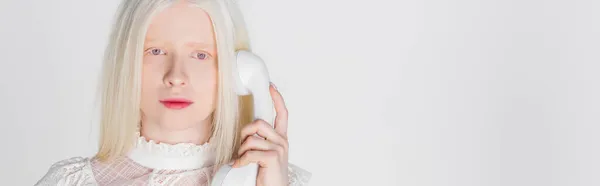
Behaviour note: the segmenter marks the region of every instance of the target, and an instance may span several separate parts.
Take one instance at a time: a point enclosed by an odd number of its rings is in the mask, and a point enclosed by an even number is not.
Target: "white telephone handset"
[[[263,61],[259,57],[248,51],[237,51],[236,58],[236,62],[233,66],[233,71],[236,83],[236,87],[235,88],[238,95],[245,95],[252,94],[254,101],[254,119],[262,119],[271,124],[273,119],[273,111],[274,107],[269,89],[270,83],[269,74]],[[218,169],[212,180],[211,186],[255,186],[258,169],[258,165],[256,163],[252,163],[247,166],[236,168],[231,167],[231,164],[224,165]]]

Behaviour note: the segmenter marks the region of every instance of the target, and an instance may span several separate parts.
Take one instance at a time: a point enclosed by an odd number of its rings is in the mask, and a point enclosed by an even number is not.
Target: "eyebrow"
[[[185,43],[186,48],[187,47],[198,48],[205,48],[210,49],[214,48],[214,44],[210,44],[205,42],[187,42],[189,43]],[[154,39],[150,38],[152,39],[147,39],[143,42],[146,44],[157,44],[164,45],[165,43],[165,42],[155,39]]]
[[[154,39],[148,39],[144,40],[144,46],[149,45],[164,45],[165,43],[161,41]]]
[[[214,45],[208,43],[202,42],[188,42],[190,43],[186,43],[185,46],[194,48],[198,48],[213,49],[214,47]]]

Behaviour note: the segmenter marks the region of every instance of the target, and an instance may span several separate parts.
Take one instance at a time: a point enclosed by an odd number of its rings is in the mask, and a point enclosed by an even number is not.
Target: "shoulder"
[[[288,163],[289,186],[304,186],[308,185],[308,183],[312,175],[310,172],[295,165],[290,163]]]
[[[49,169],[45,175],[34,185],[37,186],[44,186],[49,185],[56,186],[79,185],[83,185],[87,183],[93,183],[93,176],[91,172],[91,168],[89,163],[91,159],[80,157],[72,157],[72,158],[61,160],[51,165]]]

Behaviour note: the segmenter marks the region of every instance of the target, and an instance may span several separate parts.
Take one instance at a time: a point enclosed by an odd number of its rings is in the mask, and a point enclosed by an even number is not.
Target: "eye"
[[[209,58],[209,54],[208,54],[205,52],[194,52],[192,57],[200,60],[205,60]]]
[[[146,52],[147,53],[151,55],[165,55],[165,53],[162,49],[156,48],[149,48],[151,49],[147,49]]]

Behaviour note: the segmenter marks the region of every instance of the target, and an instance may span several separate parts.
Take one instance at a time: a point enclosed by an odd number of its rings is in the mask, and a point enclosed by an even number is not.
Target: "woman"
[[[270,89],[277,115],[273,126],[262,120],[248,121],[251,110],[241,104],[245,99],[236,95],[233,89],[232,64],[237,50],[250,50],[247,36],[240,13],[235,4],[227,0],[124,0],[120,6],[105,55],[103,72],[100,147],[96,155],[90,158],[77,157],[60,161],[51,166],[48,172],[36,185],[208,185],[216,170],[223,165],[232,162],[234,167],[255,163],[260,164],[256,185],[306,185],[311,174],[288,163],[287,124],[287,110],[281,96],[273,85]]]

